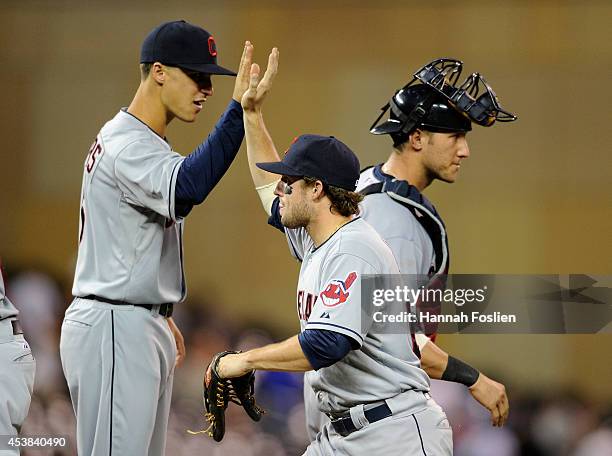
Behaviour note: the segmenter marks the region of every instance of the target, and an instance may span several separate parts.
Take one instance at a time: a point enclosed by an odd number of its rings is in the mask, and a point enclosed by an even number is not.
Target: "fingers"
[[[264,76],[261,82],[264,87],[270,86],[273,80],[277,73],[278,67],[279,53],[278,48],[274,47],[271,52],[268,59],[268,65],[265,72]]]
[[[500,427],[503,426],[507,419],[509,414],[509,403],[507,393],[504,385],[499,383],[495,382],[498,392],[498,398],[496,402],[496,406],[498,410],[499,414],[499,418],[496,424]]]
[[[248,80],[248,72],[251,66],[252,59],[253,53],[253,46],[250,41],[246,41],[241,58],[237,77],[247,82]]]
[[[469,390],[473,397],[491,413],[491,425],[502,427],[507,420],[509,413],[509,404],[507,394],[504,385],[490,379],[481,373],[478,380]]]
[[[228,355],[223,357],[218,361],[216,368],[216,371],[220,378],[226,378],[225,367],[226,356],[230,356],[232,355]]]
[[[204,379],[204,386],[207,387],[210,385],[212,376],[211,370],[211,366],[210,364],[207,368]]]
[[[186,348],[183,336],[180,332],[177,332],[177,334],[175,334],[176,338],[177,354],[176,358],[176,362],[177,368],[181,366],[186,356]]]
[[[250,78],[249,89],[257,89],[258,84],[259,82],[260,68],[258,64],[257,63],[253,63],[250,68]]]
[[[249,82],[249,72],[251,67],[253,54],[253,45],[247,40],[245,44],[234,86],[234,89],[232,97],[235,101],[240,102],[245,92],[248,88]]]
[[[175,340],[175,344],[177,349],[176,359],[175,360],[177,368],[182,364],[186,354],[186,350],[184,338],[171,316],[167,318],[167,323]]]
[[[499,422],[501,415],[500,411],[497,405],[491,408],[491,425],[495,427],[499,425]]]
[[[500,412],[501,417],[499,425],[500,427],[504,425],[508,418],[509,414],[509,404],[508,399],[506,394],[504,393],[498,405]]]
[[[241,67],[242,74],[248,74],[248,78],[244,85],[243,93],[234,93],[234,99],[241,102],[242,108],[249,112],[257,111],[261,106],[271,86],[273,80],[277,72],[278,66],[278,58],[279,54],[277,48],[273,48],[268,59],[268,65],[262,79],[260,66],[256,63],[252,63],[249,59],[249,69]],[[248,49],[245,48],[245,52],[248,53]],[[245,57],[245,65],[247,60]]]
[[[492,426],[502,427],[505,423],[508,417],[509,413],[509,405],[508,400],[506,394],[502,391],[501,395],[491,410],[492,418]]]

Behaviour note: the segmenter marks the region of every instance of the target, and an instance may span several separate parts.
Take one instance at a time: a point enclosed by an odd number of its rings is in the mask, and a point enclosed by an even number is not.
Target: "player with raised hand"
[[[369,300],[361,300],[361,285],[364,274],[386,277],[400,272],[391,251],[374,229],[358,216],[358,205],[363,197],[355,192],[359,171],[359,160],[349,148],[334,137],[304,135],[297,137],[281,161],[265,126],[261,107],[277,70],[278,53],[273,49],[264,78],[259,82],[259,66],[252,66],[250,87],[242,99],[248,159],[254,183],[271,214],[269,222],[287,235],[292,255],[302,262],[296,295],[301,332],[285,341],[244,352],[216,358],[215,369],[218,378],[236,378],[256,369],[307,372],[308,384],[316,396],[318,409],[331,418],[307,449],[305,455],[349,454],[354,455],[384,454],[388,455],[425,454],[433,456],[452,454],[452,431],[444,413],[428,395],[428,379],[410,345],[411,336],[408,330],[401,334],[379,334],[374,329]],[[272,187],[274,194],[270,199],[267,194]]]
[[[174,151],[166,138],[167,125],[175,118],[192,123],[213,93],[212,75],[237,75],[217,64],[218,51],[213,36],[201,27],[182,21],[162,23],[149,33],[142,45],[140,57],[141,82],[132,102],[101,128],[85,160],[81,196],[79,245],[73,290],[74,300],[66,312],[61,331],[60,354],[77,421],[77,452],[82,455],[164,455],[175,365],[180,364],[185,355],[184,339],[172,318],[173,306],[186,298],[186,287],[183,265],[183,220],[195,205],[202,203],[230,166],[244,138],[241,99],[248,87],[253,48],[249,41],[245,44],[231,100],[210,135],[186,158]]]

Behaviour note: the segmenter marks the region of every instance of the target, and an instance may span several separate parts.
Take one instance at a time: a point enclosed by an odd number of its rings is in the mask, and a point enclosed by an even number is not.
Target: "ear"
[[[167,71],[165,66],[159,62],[155,62],[152,67],[150,72],[150,76],[158,85],[162,85],[165,83],[167,75]]]
[[[412,149],[418,151],[422,150],[423,146],[427,139],[426,136],[428,135],[424,131],[417,128],[414,132],[410,134],[408,141]]]
[[[319,200],[325,196],[325,194],[323,184],[321,181],[317,180],[312,186],[310,190],[311,194],[311,198],[316,201]]]

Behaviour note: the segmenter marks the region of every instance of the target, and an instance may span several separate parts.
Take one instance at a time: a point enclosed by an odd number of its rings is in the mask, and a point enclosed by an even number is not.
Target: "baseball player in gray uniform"
[[[470,156],[466,136],[474,124],[490,128],[496,121],[513,122],[517,117],[502,108],[492,88],[479,73],[472,73],[462,83],[458,82],[464,63],[455,59],[437,59],[417,70],[409,83],[396,92],[372,126],[370,133],[391,135],[394,149],[385,163],[365,169],[361,174],[357,190],[366,196],[360,208],[362,217],[372,225],[392,249],[403,274],[429,276],[434,282],[437,276],[448,274],[450,261],[448,238],[443,221],[434,206],[421,192],[435,180],[451,183],[456,180],[462,161]],[[416,349],[421,355],[422,366],[431,378],[452,381],[466,385],[474,398],[490,411],[493,426],[502,426],[508,417],[509,405],[505,387],[464,362],[446,353],[435,344],[435,331],[416,334]],[[377,125],[387,109],[391,109],[389,119]]]
[[[360,206],[360,216],[370,223],[392,249],[402,274],[428,276],[433,280],[439,275],[448,274],[450,261],[448,238],[444,224],[437,210],[421,192],[435,179],[453,183],[456,179],[461,161],[470,155],[465,135],[471,130],[472,123],[489,127],[496,121],[514,121],[516,117],[501,108],[494,92],[478,73],[471,74],[462,84],[457,84],[463,64],[456,59],[438,59],[429,63],[417,71],[413,80],[403,88],[396,92],[372,127],[372,134],[390,134],[393,140],[394,150],[384,164],[366,168],[361,174],[357,190],[366,196]],[[435,344],[435,331],[416,333],[414,351],[420,354],[422,368],[432,378],[464,384],[475,400],[488,409],[494,426],[503,426],[509,414],[509,404],[504,385],[493,380],[458,358],[449,355]],[[316,409],[316,399],[309,388],[304,389],[308,436],[312,440],[328,419]],[[389,120],[376,125],[387,110],[391,108]]]
[[[354,192],[359,173],[359,160],[346,145],[332,137],[305,135],[296,138],[281,162],[266,130],[261,112],[261,105],[276,73],[278,54],[273,50],[265,76],[259,84],[259,69],[255,64],[251,71],[251,87],[242,99],[249,163],[254,182],[257,188],[275,186],[273,198],[263,197],[271,205],[269,222],[284,232],[288,238],[292,254],[302,262],[296,295],[301,332],[283,342],[224,357],[218,363],[218,372],[223,377],[236,377],[255,369],[308,372],[309,383],[317,400],[318,409],[330,418],[306,451],[307,455],[351,454],[422,455],[448,455],[452,453],[452,433],[444,412],[429,396],[428,379],[411,347],[411,334],[381,334],[374,331],[370,300],[361,298],[361,283],[365,274],[399,274],[399,269],[390,249],[370,225],[356,215],[362,196]]]
[[[360,207],[360,216],[373,226],[391,248],[402,273],[434,277],[448,273],[449,259],[447,236],[443,221],[434,207],[420,192],[434,179],[452,182],[456,177],[459,162],[469,154],[465,137],[473,122],[490,127],[496,120],[511,121],[517,117],[501,109],[493,91],[479,74],[471,74],[460,88],[454,87],[463,64],[453,59],[440,59],[430,63],[415,73],[431,85],[424,83],[398,91],[382,112],[391,107],[391,119],[372,131],[376,134],[390,133],[394,140],[394,150],[386,164],[368,168],[361,173],[357,189],[366,196]],[[446,353],[434,343],[435,333],[420,333],[415,334],[413,350],[421,357],[421,366],[430,377],[465,384],[475,399],[490,411],[493,426],[502,426],[508,417],[509,405],[505,387],[464,362]],[[327,416],[319,411],[317,400],[310,385],[310,376],[306,373],[304,393],[308,436],[312,442],[328,420]],[[271,213],[274,183],[257,187],[267,213]],[[418,154],[408,148],[407,139],[414,133],[428,137],[420,146]],[[455,105],[446,94],[453,95],[460,105]],[[466,97],[466,92],[471,93],[471,98]],[[435,84],[443,90],[438,91]]]
[[[215,39],[205,30],[181,20],[158,25],[145,39],[141,51],[141,83],[131,104],[103,126],[85,158],[81,198],[79,245],[73,290],[74,300],[66,312],[61,331],[60,355],[77,420],[77,450],[80,455],[164,455],[174,369],[185,355],[183,337],[171,318],[174,304],[183,300],[186,293],[182,256],[183,223],[193,206],[201,203],[227,170],[239,149],[244,133],[240,100],[249,83],[249,71],[253,49],[249,41],[245,45],[232,99],[208,138],[186,157],[174,152],[165,137],[168,123],[175,117],[186,122],[193,122],[209,96],[213,94],[211,75],[237,75],[218,65]]]
[[[5,286],[0,262],[0,436],[18,436],[21,427],[28,413],[33,389],[35,372],[35,360],[28,344],[24,337],[18,318],[19,312],[5,294]],[[9,450],[0,448],[0,455],[19,455],[19,449]]]

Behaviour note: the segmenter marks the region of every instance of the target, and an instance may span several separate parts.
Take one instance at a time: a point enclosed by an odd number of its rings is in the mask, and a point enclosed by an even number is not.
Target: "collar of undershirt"
[[[128,107],[124,107],[120,109],[120,111],[132,117],[132,118],[136,120],[144,126],[151,132],[164,141],[170,145],[170,144],[166,137],[161,136],[140,119],[131,113],[127,112]]]
[[[373,170],[373,173],[376,178],[382,181],[385,181],[394,179],[394,176],[391,175],[386,173],[382,170],[383,163],[376,165]]]
[[[435,216],[440,217],[437,211],[433,205],[417,188],[413,186],[407,181],[406,181],[410,187],[410,194],[406,196],[413,201],[423,205],[429,209]],[[383,182],[387,181],[391,181],[397,178],[389,174],[385,173],[382,169],[383,164],[378,164],[373,169],[373,173],[376,178]]]
[[[337,233],[342,229],[355,221],[360,219],[359,215],[353,219],[337,228],[325,241],[318,246],[312,249],[312,253],[316,252],[319,249],[324,245]]]

